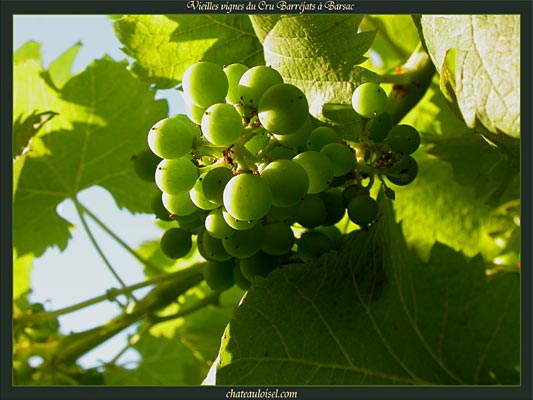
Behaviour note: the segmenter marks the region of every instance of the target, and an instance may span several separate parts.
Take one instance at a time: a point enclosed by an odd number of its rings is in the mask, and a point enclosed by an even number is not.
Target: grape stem
[[[168,280],[175,279],[174,274],[164,274],[148,280],[134,284],[130,286],[121,289],[113,288],[109,289],[106,293],[73,305],[53,311],[41,311],[27,315],[23,315],[19,317],[14,317],[14,323],[24,325],[33,324],[38,325],[62,315],[68,314],[99,303],[103,301],[107,301],[123,294],[130,292]]]
[[[153,264],[148,260],[142,257],[127,244],[119,237],[93,213],[85,206],[80,203],[80,206],[83,212],[85,213],[93,220],[107,233],[120,245],[142,264],[144,265],[149,272],[155,275],[160,275],[162,272]]]
[[[54,367],[60,365],[68,365],[74,362],[84,354],[107,340],[137,321],[152,314],[174,302],[182,294],[202,281],[204,264],[200,263],[180,270],[170,275],[172,279],[165,280],[154,287],[147,295],[121,314],[103,325],[81,332],[72,333],[62,338],[50,348],[50,357],[46,362],[47,367]]]
[[[127,286],[115,270],[105,255],[97,242],[88,225],[83,212],[81,204],[77,198],[78,197],[74,197],[73,200],[77,212],[83,227],[86,232],[88,236],[90,241],[95,249],[102,259],[107,268],[123,288],[126,288]],[[134,301],[137,301],[131,292],[126,292],[127,296]]]
[[[387,75],[383,76],[385,83],[393,83],[393,87],[388,99],[387,111],[391,117],[394,126],[416,105],[426,92],[436,71],[433,63],[420,42],[407,61],[400,68],[401,73],[394,75]]]

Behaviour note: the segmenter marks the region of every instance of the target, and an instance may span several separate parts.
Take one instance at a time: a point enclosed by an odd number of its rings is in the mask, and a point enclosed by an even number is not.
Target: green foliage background
[[[107,58],[96,60],[78,75],[69,72],[81,44],[76,44],[44,70],[38,43],[29,42],[14,54],[14,108],[13,141],[14,189],[13,242],[14,248],[15,384],[200,385],[212,367],[217,383],[231,385],[337,385],[520,384],[520,134],[520,17],[498,16],[268,15],[129,15],[114,17],[113,26],[126,54],[134,59],[132,65]],[[169,115],[166,101],[155,100],[156,89],[178,86],[185,68],[200,59],[223,64],[270,65],[306,93],[315,122],[334,126],[347,140],[361,131],[363,121],[352,111],[337,106],[349,103],[354,87],[366,81],[381,82],[391,94],[390,106],[402,122],[415,126],[421,133],[422,145],[415,155],[421,170],[412,185],[395,188],[397,200],[391,201],[380,195],[381,217],[371,231],[357,231],[345,220],[338,225],[346,234],[342,250],[306,264],[290,265],[254,282],[241,305],[242,291],[235,289],[215,297],[201,281],[201,259],[194,253],[175,264],[160,253],[157,240],[135,250],[155,288],[129,310],[104,326],[74,334],[55,332],[38,341],[27,330],[55,319],[53,312],[28,313],[31,261],[50,247],[67,248],[72,225],[57,214],[56,206],[65,199],[73,200],[81,213],[88,213],[77,197],[80,190],[97,185],[109,191],[118,206],[135,213],[148,212],[153,185],[137,179],[131,167],[130,156],[146,148],[146,134],[153,123]],[[78,357],[135,321],[141,324],[131,344],[142,357],[134,370],[110,363],[97,370],[84,370],[75,364]],[[46,360],[40,368],[31,368],[26,361],[35,354]],[[454,35],[442,35],[442,26]]]

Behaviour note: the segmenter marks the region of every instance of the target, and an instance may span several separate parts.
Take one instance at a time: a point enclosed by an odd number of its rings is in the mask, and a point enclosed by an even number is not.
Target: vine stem
[[[122,247],[141,263],[145,266],[147,270],[148,270],[155,275],[160,275],[162,272],[153,264],[148,260],[144,258],[140,255],[119,237],[106,225],[93,213],[85,206],[79,202],[81,209],[107,233]]]
[[[78,215],[85,230],[92,244],[97,252],[100,256],[110,272],[124,289],[127,286],[115,270],[105,255],[97,242],[88,225],[83,212],[81,204],[75,196],[73,199]],[[129,292],[127,294],[132,300],[136,301],[135,297]]]
[[[166,280],[174,279],[174,274],[165,274],[121,289],[113,288],[109,289],[105,294],[98,296],[64,308],[53,311],[40,311],[36,313],[19,317],[14,319],[16,323],[25,325],[30,323],[39,324],[55,318],[62,315],[74,312],[99,303],[103,301],[110,300],[122,294],[126,294],[145,287],[153,285]]]

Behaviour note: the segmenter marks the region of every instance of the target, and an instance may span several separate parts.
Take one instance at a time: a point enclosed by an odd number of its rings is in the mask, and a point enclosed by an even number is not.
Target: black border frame
[[[0,341],[1,345],[0,360],[0,398],[7,400],[30,399],[117,399],[125,398],[133,400],[150,398],[161,399],[223,399],[231,388],[225,386],[161,387],[12,387],[12,284],[12,194],[11,130],[13,93],[12,65],[13,47],[13,16],[24,14],[122,14],[129,13],[146,14],[171,13],[192,14],[197,12],[186,7],[187,2],[175,0],[93,1],[14,1],[0,0],[0,40],[2,59],[0,66],[0,127],[0,177],[0,266]],[[532,38],[532,2],[496,0],[431,1],[423,0],[397,1],[367,0],[348,1],[342,0],[335,3],[353,4],[354,13],[396,14],[521,14],[521,119],[522,197],[521,201],[522,239],[521,269],[522,273],[522,385],[514,387],[486,386],[387,387],[319,386],[289,387],[271,387],[270,390],[297,390],[299,399],[429,399],[444,400],[451,399],[520,400],[533,399],[532,370],[532,291],[533,287],[532,272],[532,185],[533,181],[532,110],[532,61],[533,57]],[[229,0],[233,3],[249,3],[241,0]],[[235,13],[250,14],[249,10]],[[246,387],[248,391],[259,387]]]

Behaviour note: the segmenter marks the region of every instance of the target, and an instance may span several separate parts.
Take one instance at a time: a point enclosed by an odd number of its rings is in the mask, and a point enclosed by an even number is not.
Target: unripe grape
[[[368,133],[370,139],[376,142],[382,142],[387,136],[388,132],[392,129],[393,125],[392,120],[390,116],[387,112],[385,112],[371,118],[366,125],[365,129]]]
[[[147,182],[154,182],[155,178],[155,173],[157,165],[161,162],[161,159],[150,150],[144,150],[132,156],[133,166],[134,171],[137,176],[141,179]]]
[[[224,103],[226,95],[228,91],[229,84],[226,75],[220,66],[211,62],[198,62],[187,68],[183,75],[182,82],[183,89],[186,95],[196,106],[200,107],[207,108],[216,103]]]
[[[198,129],[192,121],[185,114],[178,114],[172,117],[163,119],[155,124],[150,130],[148,136],[148,144],[153,153],[161,158],[170,159],[175,159],[185,156],[191,150],[194,138]]]
[[[223,195],[224,189],[226,185],[229,181],[234,176],[230,168],[222,167],[218,167],[208,171],[204,178],[202,186],[205,197],[216,204],[222,205],[223,201]]]
[[[276,223],[268,224],[264,226],[264,237],[261,249],[264,253],[274,255],[284,255],[291,251],[295,240],[293,232],[289,224],[282,222],[278,222]]]
[[[196,206],[192,201],[190,197],[189,192],[185,191],[183,192],[179,192],[175,195],[171,195],[167,193],[162,193],[162,202],[165,208],[172,214],[176,216],[186,216],[192,214],[198,210]]]
[[[322,232],[313,230],[314,231],[309,231],[303,234],[297,242],[297,253],[300,258],[304,261],[308,261],[318,257],[323,254],[329,251],[335,250],[335,242],[328,236]]]
[[[341,143],[341,139],[339,135],[333,128],[325,126],[321,126],[313,129],[307,142],[307,150],[320,151],[326,144],[333,143]]]
[[[417,150],[420,144],[420,136],[417,130],[413,127],[409,125],[404,124],[400,124],[391,129],[387,137],[387,141],[389,144],[392,151],[398,153],[405,155],[411,154]]]
[[[237,230],[229,236],[222,239],[222,242],[224,247],[228,253],[237,258],[244,258],[251,257],[259,251],[262,245],[264,237],[264,229],[262,224],[258,223],[250,229],[245,231]]]
[[[228,79],[229,86],[228,91],[226,97],[226,102],[233,104],[240,102],[239,86],[239,82],[242,76],[249,68],[245,65],[238,63],[234,63],[224,67],[223,70],[226,75]]]
[[[404,156],[387,171],[387,177],[389,181],[396,185],[403,186],[408,184],[412,182],[416,177],[418,173],[418,165],[415,159],[411,156]]]
[[[212,236],[216,238],[221,239],[228,236],[233,232],[233,228],[228,225],[225,220],[221,209],[218,208],[211,211],[206,218],[205,223],[205,227],[208,232]]]
[[[246,71],[241,78],[238,85],[238,92],[240,101],[244,104],[256,108],[261,98],[267,89],[277,84],[283,83],[283,79],[277,70],[267,66],[255,66]]]
[[[272,205],[280,207],[287,207],[297,204],[305,195],[309,187],[309,179],[306,172],[302,166],[291,160],[282,160],[272,161],[262,172],[261,176],[269,185],[272,192]]]
[[[358,114],[363,117],[368,118],[381,114],[386,110],[388,98],[386,93],[378,84],[369,82],[360,85],[356,88],[352,96],[352,106],[356,112]]]
[[[314,228],[322,224],[326,221],[327,215],[326,205],[324,203],[321,197],[317,194],[308,194],[298,205],[295,214],[296,221],[302,226],[306,228]]]
[[[366,226],[375,221],[378,215],[379,208],[377,202],[371,197],[367,195],[360,195],[353,198],[349,203],[347,207],[348,215],[351,221],[358,225],[362,226]]]
[[[262,252],[259,252],[250,257],[241,259],[239,263],[241,271],[243,275],[247,280],[251,281],[257,276],[265,277],[274,270],[279,267],[280,263],[279,257],[270,255]]]
[[[303,167],[307,174],[309,179],[309,184],[308,193],[311,194],[318,193],[326,189],[330,184],[332,180],[334,171],[330,159],[325,155],[316,151],[307,151],[299,154],[292,159]]]
[[[243,130],[242,119],[239,113],[232,105],[224,103],[218,103],[208,107],[202,118],[201,125],[202,131],[206,139],[211,143],[222,146],[226,146],[231,144],[239,138]]]
[[[352,171],[355,165],[355,155],[350,148],[346,145],[342,143],[330,143],[321,148],[320,152],[328,157],[333,167],[333,175],[336,177],[345,175],[351,171]]]
[[[223,245],[222,240],[213,237],[204,229],[202,229],[197,238],[198,249],[200,254],[207,260],[212,261],[225,261],[230,260],[233,256],[228,253],[225,249]]]
[[[168,257],[174,259],[178,259],[185,256],[192,248],[192,242],[191,235],[185,230],[181,228],[170,228],[165,232],[161,238],[160,242],[160,246],[163,253]]]
[[[156,169],[155,180],[156,184],[161,191],[170,194],[176,194],[182,192],[187,192],[194,187],[195,184],[198,177],[198,168],[189,159],[183,158],[177,158],[179,159],[162,160],[158,165]]]
[[[228,260],[230,261],[221,262],[211,261],[207,262],[204,268],[203,274],[206,282],[209,287],[213,290],[220,291],[224,291],[230,289],[234,284],[233,271],[235,264],[235,260]]]
[[[237,219],[244,221],[250,221],[257,220],[265,216],[271,208],[272,202],[272,193],[268,184],[262,177],[251,174],[243,173],[232,178],[227,184],[224,190],[223,197],[224,206],[228,213]]]
[[[162,200],[162,194],[158,189],[154,194],[151,201],[151,208],[156,217],[157,218],[163,221],[172,221],[172,218],[170,216],[171,213],[164,207]]]
[[[251,285],[250,281],[243,275],[240,266],[240,262],[236,262],[234,267],[233,274],[234,281],[236,285],[240,288],[245,291],[249,289]]]
[[[307,100],[304,93],[294,85],[282,83],[271,87],[265,91],[259,102],[258,109],[258,116],[260,121],[264,128],[273,133],[281,135],[291,134],[299,129],[305,123],[309,113],[309,108]]]

